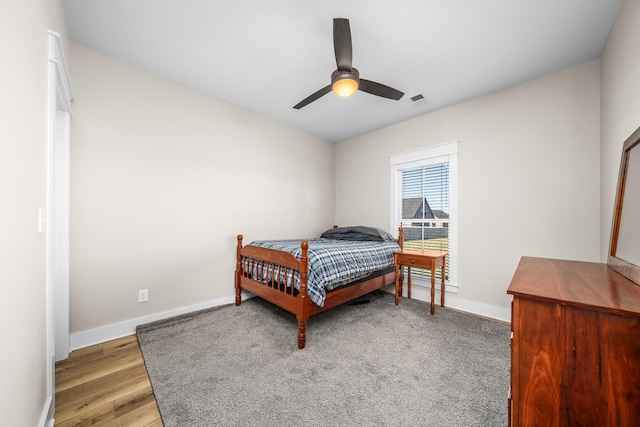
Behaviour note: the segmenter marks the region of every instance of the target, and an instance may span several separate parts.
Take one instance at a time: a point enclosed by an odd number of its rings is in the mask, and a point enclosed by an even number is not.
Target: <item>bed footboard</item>
[[[306,341],[306,327],[309,316],[309,306],[311,302],[307,293],[308,261],[308,242],[301,242],[302,254],[300,261],[290,253],[272,249],[253,246],[242,246],[243,235],[238,235],[236,272],[235,276],[236,306],[241,305],[241,293],[243,289],[256,295],[296,315],[298,323],[298,345],[300,349],[304,348]],[[299,290],[294,287],[294,277],[296,272],[300,274],[300,280]]]

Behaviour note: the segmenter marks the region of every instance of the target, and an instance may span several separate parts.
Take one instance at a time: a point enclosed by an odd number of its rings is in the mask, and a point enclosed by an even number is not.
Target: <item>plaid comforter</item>
[[[309,267],[307,291],[310,298],[316,305],[323,307],[327,292],[343,284],[365,277],[375,271],[395,265],[393,253],[401,249],[396,242],[357,241],[320,238],[307,240],[309,244],[308,255]],[[302,250],[300,246],[303,240],[273,240],[269,241],[254,241],[250,245],[286,251],[301,259]],[[297,272],[294,279],[295,288],[299,289],[299,275]]]

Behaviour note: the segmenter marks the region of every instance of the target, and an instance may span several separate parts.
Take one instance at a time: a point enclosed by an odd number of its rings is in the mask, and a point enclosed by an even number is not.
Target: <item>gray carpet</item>
[[[507,324],[436,306],[436,316],[430,316],[428,303],[402,298],[399,306],[394,306],[394,295],[378,292],[370,304],[344,305],[312,317],[308,324],[306,349],[297,350],[297,324],[294,316],[258,298],[244,301],[240,307],[224,306],[140,326],[137,332],[143,355],[165,426],[453,426],[507,426],[507,396],[509,385],[510,329]]]

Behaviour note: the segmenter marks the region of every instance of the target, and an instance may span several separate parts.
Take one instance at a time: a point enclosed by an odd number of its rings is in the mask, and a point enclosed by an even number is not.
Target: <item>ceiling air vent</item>
[[[416,107],[418,107],[430,103],[430,100],[423,95],[422,93],[418,93],[408,98],[411,103],[412,104]]]

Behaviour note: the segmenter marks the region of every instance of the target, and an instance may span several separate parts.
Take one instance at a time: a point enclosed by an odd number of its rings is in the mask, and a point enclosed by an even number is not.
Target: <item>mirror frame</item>
[[[634,148],[640,150],[640,128],[638,128],[624,143],[622,152],[614,210],[610,243],[610,249],[607,263],[609,267],[616,271],[640,286],[640,266],[634,264],[618,257],[616,255],[623,205],[625,190],[627,182],[627,174],[630,150]]]

